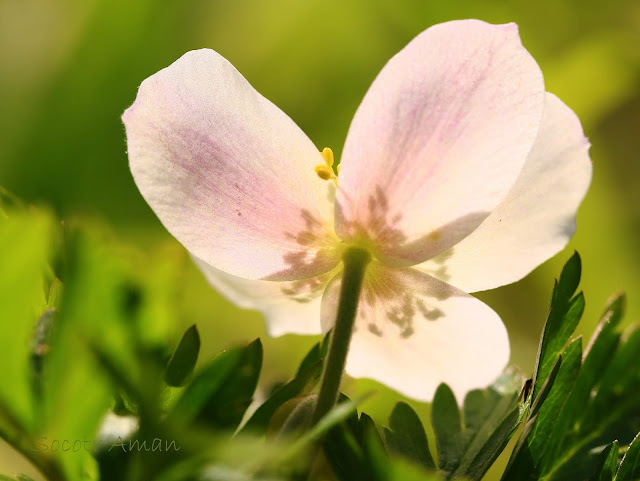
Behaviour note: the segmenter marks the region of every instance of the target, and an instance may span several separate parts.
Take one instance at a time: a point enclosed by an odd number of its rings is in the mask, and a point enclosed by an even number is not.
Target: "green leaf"
[[[453,479],[459,479],[455,476],[459,473],[464,475],[471,480],[480,480],[493,464],[505,448],[521,421],[519,410],[515,407],[491,433],[484,443],[479,444],[477,451],[467,464],[466,459],[462,459],[460,467],[455,471]],[[471,453],[474,451],[467,451]]]
[[[640,415],[640,391],[640,377],[637,368],[640,364],[640,325],[631,325],[623,334],[624,338],[603,374],[596,393],[583,415],[582,429],[590,430],[602,423],[603,416],[611,417],[612,411],[629,409]],[[632,403],[632,398],[638,399],[637,403]]]
[[[367,451],[366,443],[370,441],[376,443],[381,441],[371,418],[362,412],[359,418],[356,411],[342,423],[332,428],[326,433],[323,446],[325,456],[334,473],[340,481],[368,481],[377,479],[375,468],[371,461],[372,451],[376,450],[376,446],[371,446],[371,450]],[[343,399],[339,405],[350,402],[348,399]],[[369,439],[375,433],[378,439]]]
[[[558,416],[574,385],[580,369],[582,360],[582,339],[578,337],[572,341],[562,353],[562,361],[555,380],[548,394],[536,414],[535,426],[527,438],[528,451],[534,462],[537,465],[545,450],[549,445],[549,439],[556,423]]]
[[[618,468],[618,442],[616,441],[609,445],[603,450],[598,459],[598,465],[596,469],[594,481],[614,481],[614,477]]]
[[[539,463],[545,451],[549,446],[549,439],[556,423],[558,414],[569,395],[578,375],[582,359],[581,338],[577,338],[570,343],[561,355],[552,373],[556,374],[553,378],[549,377],[549,382],[545,384],[544,388],[531,410],[531,415],[527,424],[528,428],[521,438],[524,442],[519,445],[514,452],[514,460],[508,471],[512,477],[506,479],[519,479],[528,472],[532,475],[539,472]]]
[[[359,414],[355,410],[350,416],[327,432],[323,441],[324,454],[336,477],[341,481],[369,481],[383,479],[388,459],[384,448],[384,444],[375,424],[371,417],[364,413]],[[338,406],[351,402],[347,396],[340,394]]]
[[[529,416],[502,480],[507,481],[524,479],[554,481],[569,479],[611,479],[612,465],[617,458],[617,449],[612,448],[596,459],[597,447],[611,443],[615,439],[629,439],[640,427],[640,379],[636,366],[640,366],[640,329],[631,325],[622,336],[615,330],[623,315],[625,300],[623,295],[617,295],[610,300],[595,333],[589,343],[584,356],[581,355],[580,340],[576,339],[565,348],[556,365],[557,373],[554,380],[550,374],[539,390],[530,410]],[[556,288],[552,302],[560,313],[563,309],[561,302],[571,296],[576,284],[577,268],[574,264],[560,280],[566,284],[564,289]],[[540,351],[548,355],[563,343],[569,329],[561,328],[550,329],[546,325]],[[582,309],[583,305],[580,293],[568,302],[562,319],[572,326]],[[557,323],[552,307],[549,322]],[[538,376],[547,369],[540,366]],[[541,361],[539,366],[549,363]],[[538,385],[542,378],[537,377]]]
[[[317,363],[325,358],[327,354],[330,337],[330,333],[331,332],[327,333],[322,341],[314,345],[310,351],[307,354],[301,363],[296,374],[296,378],[303,372],[313,365]]]
[[[134,345],[131,335],[131,319],[125,312],[122,301],[123,286],[128,284],[127,271],[120,256],[114,254],[112,244],[96,235],[70,231],[67,240],[68,271],[66,275],[62,307],[56,320],[51,340],[51,347],[44,364],[43,379],[43,413],[46,420],[46,432],[58,439],[93,439],[103,417],[113,400],[113,385],[95,353],[94,346],[100,346],[102,352],[117,368],[135,379],[140,367],[134,354]],[[60,454],[58,458],[70,479],[80,479],[88,468],[96,464],[94,459],[86,450],[70,456]]]
[[[506,469],[500,481],[517,481],[523,479],[537,479],[535,471],[536,467],[532,457],[529,452],[529,448],[527,443],[528,437],[534,430],[538,413],[542,405],[551,392],[557,376],[562,365],[562,355],[559,355],[557,360],[542,386],[539,395],[530,407],[527,419],[521,434],[512,453]]]
[[[441,479],[438,475],[426,473],[413,465],[405,462],[401,459],[394,459],[390,463],[385,481],[440,481]]]
[[[436,437],[440,470],[438,474],[446,479],[461,479],[480,480],[506,446],[522,420],[523,415],[518,403],[518,396],[524,379],[514,371],[508,371],[499,378],[494,385],[484,390],[474,390],[467,394],[463,408],[463,417],[459,412],[455,397],[450,388],[444,384],[438,387],[432,404],[432,423]],[[417,415],[406,405],[398,404],[392,413],[391,426],[392,430],[385,433],[390,450],[404,451],[405,455],[410,453],[413,461],[425,468],[433,468],[433,461],[429,452],[425,434]],[[405,433],[399,440],[396,436],[400,433]]]
[[[534,374],[534,387],[532,398],[534,400],[562,350],[573,333],[584,311],[584,299],[581,293],[572,299],[579,283],[581,272],[581,261],[577,251],[564,266],[559,281],[554,285],[551,306],[541,339]]]
[[[263,349],[260,340],[256,340],[243,349],[239,363],[221,388],[199,414],[198,420],[212,427],[219,428],[236,429],[252,401],[262,367]]]
[[[447,474],[453,472],[459,463],[461,454],[459,446],[461,431],[461,421],[455,396],[451,389],[445,384],[440,384],[436,391],[432,405],[432,423],[436,438],[438,457],[438,467]]]
[[[292,438],[307,430],[311,425],[314,412],[317,400],[317,394],[314,393],[296,398],[296,404],[284,422],[278,433],[278,436],[284,436]]]
[[[521,421],[521,411],[518,405],[518,394],[521,388],[523,380],[521,376],[512,371],[502,375],[494,385],[484,390],[474,390],[467,394],[464,403],[464,424],[460,439],[460,446],[461,458],[458,465],[451,475],[451,479],[457,479],[463,477],[473,480],[480,480],[500,454],[511,438]]]
[[[200,348],[200,337],[196,326],[192,325],[184,334],[180,342],[168,364],[165,373],[165,381],[169,386],[178,387],[183,386],[193,371],[197,361]]]
[[[0,481],[34,481],[33,479],[26,475],[22,474],[17,474],[15,478],[7,476],[0,474]]]
[[[638,434],[630,445],[620,465],[614,481],[635,481],[640,478],[640,434]]]
[[[611,300],[604,313],[595,332],[590,341],[585,353],[583,364],[570,395],[557,417],[557,422],[550,437],[548,453],[559,452],[563,449],[561,445],[568,446],[578,441],[575,432],[572,428],[585,411],[590,401],[593,390],[604,374],[607,365],[613,356],[619,344],[620,336],[614,329],[621,318],[624,304],[624,296],[617,296]],[[548,459],[547,464],[553,462]]]
[[[359,422],[362,433],[361,438],[367,467],[372,473],[371,480],[390,481],[394,479],[395,474],[391,472],[392,466],[386,451],[383,441],[373,420],[366,414],[362,412]]]
[[[17,475],[17,480],[20,481],[34,481],[32,478],[24,474],[20,473],[18,474]]]
[[[255,390],[262,363],[262,345],[258,339],[244,348],[234,348],[220,354],[209,364],[196,374],[191,383],[187,385],[182,395],[178,400],[172,410],[171,418],[183,422],[189,422],[196,421],[212,428],[235,428],[240,421],[251,401]]]
[[[265,432],[274,414],[278,408],[288,401],[296,397],[309,392],[313,389],[319,380],[322,372],[322,351],[321,344],[316,344],[307,355],[303,361],[294,379],[276,389],[271,395],[253,414],[241,430],[244,432]]]
[[[571,258],[566,263],[562,270],[558,284],[553,294],[552,303],[557,305],[566,304],[573,296],[579,284],[581,276],[581,259],[578,253],[575,251]]]
[[[282,450],[268,462],[271,465],[276,465],[281,463],[285,463],[295,458],[305,451],[312,444],[325,435],[334,427],[345,421],[357,412],[357,404],[365,398],[353,401],[349,400],[340,403],[325,416],[320,421],[301,437],[291,446]]]
[[[618,344],[619,335],[611,331],[610,323],[607,328],[601,330],[586,359],[571,396],[564,409],[560,412],[558,424],[550,441],[543,472],[548,473],[563,470],[562,466],[571,462],[577,463],[590,448],[608,442],[617,437],[626,437],[629,430],[637,431],[640,412],[640,397],[638,375],[637,371],[628,367],[640,365],[640,331],[631,326],[625,340]]]
[[[49,213],[35,210],[20,212],[12,212],[9,218],[0,218],[0,363],[2,367],[2,382],[0,382],[0,413],[3,405],[24,428],[33,429],[35,424],[34,405],[31,389],[31,345],[33,329],[46,303],[43,278],[51,248],[51,242],[53,223]]]
[[[387,446],[390,452],[405,457],[420,466],[427,469],[435,469],[435,464],[429,449],[427,437],[419,417],[409,405],[400,401],[395,406],[389,418],[389,429],[384,429],[384,435]]]

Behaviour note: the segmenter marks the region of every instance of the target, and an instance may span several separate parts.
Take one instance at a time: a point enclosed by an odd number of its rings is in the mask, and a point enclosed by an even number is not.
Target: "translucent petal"
[[[419,268],[468,292],[474,292],[494,288],[517,281],[543,262],[564,248],[575,231],[575,219],[578,208],[588,189],[592,174],[592,165],[588,154],[589,144],[583,133],[579,120],[573,112],[554,95],[547,94],[543,122],[534,146],[516,183],[504,201],[474,232],[451,249],[423,264]]]
[[[328,282],[335,272],[299,281],[272,281],[244,279],[225,273],[194,257],[194,260],[212,286],[233,303],[242,308],[260,311],[264,315],[268,334],[275,337],[287,334],[321,334],[320,314],[322,294]]]
[[[320,179],[313,170],[316,164],[324,163],[323,157],[313,144],[288,116],[254,90],[230,63],[210,49],[188,52],[174,63],[143,82],[135,102],[124,114],[131,171],[141,193],[165,226],[189,251],[212,266],[234,275],[255,279],[262,278],[289,280],[312,277],[329,271],[339,262],[333,251],[336,239],[333,229],[333,184]]]
[[[475,19],[440,24],[426,30],[389,61],[375,80],[358,109],[350,127],[342,158],[336,209],[336,232],[345,240],[361,237],[373,239],[378,250],[377,255],[390,265],[401,267],[420,263],[451,247],[473,231],[503,199],[516,180],[536,137],[543,111],[544,87],[540,68],[521,44],[516,25],[491,25]]]
[[[409,397],[424,401],[430,401],[438,385],[443,382],[447,383],[461,400],[469,390],[489,385],[502,371],[509,360],[509,344],[506,330],[498,315],[484,303],[450,285],[412,268],[390,268],[374,261],[368,268],[359,303],[356,325],[348,356],[346,370],[353,377],[374,379]],[[339,274],[329,284],[323,297],[322,310],[323,330],[327,331],[333,324],[339,297],[341,278]]]

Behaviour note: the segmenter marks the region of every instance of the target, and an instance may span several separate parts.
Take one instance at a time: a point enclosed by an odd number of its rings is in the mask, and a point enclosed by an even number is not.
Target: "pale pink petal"
[[[370,378],[382,383],[406,396],[423,401],[430,401],[438,385],[444,381],[450,386],[460,401],[469,390],[488,386],[502,371],[509,360],[509,343],[506,330],[498,315],[482,302],[456,288],[412,268],[390,268],[374,262],[368,268],[359,305],[355,330],[348,355],[346,372],[355,378]],[[339,274],[329,284],[323,298],[322,311],[323,330],[327,331],[333,325],[338,300],[341,278]]]
[[[131,171],[140,191],[167,229],[193,254],[219,269],[241,277],[286,280],[310,277],[330,271],[339,260],[333,253],[334,242],[331,184],[321,180],[314,171],[314,166],[323,163],[323,158],[314,145],[288,116],[255,91],[230,63],[213,50],[200,50],[187,53],[174,63],[143,82],[135,102],[124,114]]]
[[[336,209],[336,230],[341,238],[349,240],[361,237],[373,239],[377,245],[379,258],[393,266],[406,266],[423,262],[455,244],[474,230],[502,200],[514,183],[532,146],[541,121],[544,98],[544,87],[540,68],[521,44],[516,25],[491,25],[475,19],[440,24],[426,30],[389,61],[373,83],[352,121],[342,158]]]
[[[215,288],[231,302],[242,308],[260,311],[264,316],[268,334],[275,337],[287,334],[321,334],[320,314],[322,294],[328,282],[334,274],[333,272],[316,277],[297,281],[273,281],[245,279],[230,275],[211,266],[198,258],[194,257],[195,262],[211,285]]]
[[[506,198],[476,230],[456,246],[420,266],[421,269],[468,292],[474,292],[494,288],[517,281],[543,262],[564,248],[575,231],[575,219],[578,208],[587,191],[591,180],[592,166],[588,153],[589,144],[583,133],[580,121],[573,112],[554,95],[547,94],[542,126],[530,155],[515,185]]]

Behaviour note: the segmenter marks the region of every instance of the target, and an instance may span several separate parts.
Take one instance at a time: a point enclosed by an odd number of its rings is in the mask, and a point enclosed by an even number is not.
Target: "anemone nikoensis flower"
[[[515,282],[564,247],[575,230],[575,214],[591,179],[588,143],[573,112],[545,89],[540,68],[520,43],[517,27],[466,20],[440,24],[427,29],[388,62],[373,83],[354,116],[346,140],[337,177],[330,149],[320,152],[288,116],[254,90],[229,62],[212,50],[192,51],[142,83],[135,102],[124,114],[131,171],[142,194],[167,229],[188,249],[211,284],[239,306],[263,311],[271,335],[326,332],[334,321],[342,269],[341,254],[351,245],[367,249],[373,258],[366,271],[346,368],[351,376],[373,378],[414,399],[429,400],[440,382],[447,382],[459,397],[470,389],[487,385],[502,371],[510,356],[506,330],[496,312],[469,294]]]

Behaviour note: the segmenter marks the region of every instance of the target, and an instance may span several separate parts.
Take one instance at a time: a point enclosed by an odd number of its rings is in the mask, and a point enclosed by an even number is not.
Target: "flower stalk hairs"
[[[386,64],[366,94],[350,125],[337,174],[330,149],[319,150],[288,116],[254,90],[229,62],[212,50],[192,51],[143,82],[133,105],[124,114],[131,171],[141,193],[167,229],[187,248],[211,284],[239,306],[263,311],[271,334],[333,332],[315,415],[321,417],[335,403],[342,373],[375,379],[412,398],[429,401],[440,382],[446,382],[459,397],[494,380],[509,361],[509,344],[505,327],[492,309],[467,293],[490,289],[517,281],[565,246],[575,229],[575,215],[591,181],[589,146],[575,113],[545,89],[540,68],[521,44],[516,25],[491,25],[474,19],[437,24],[420,34]]]

